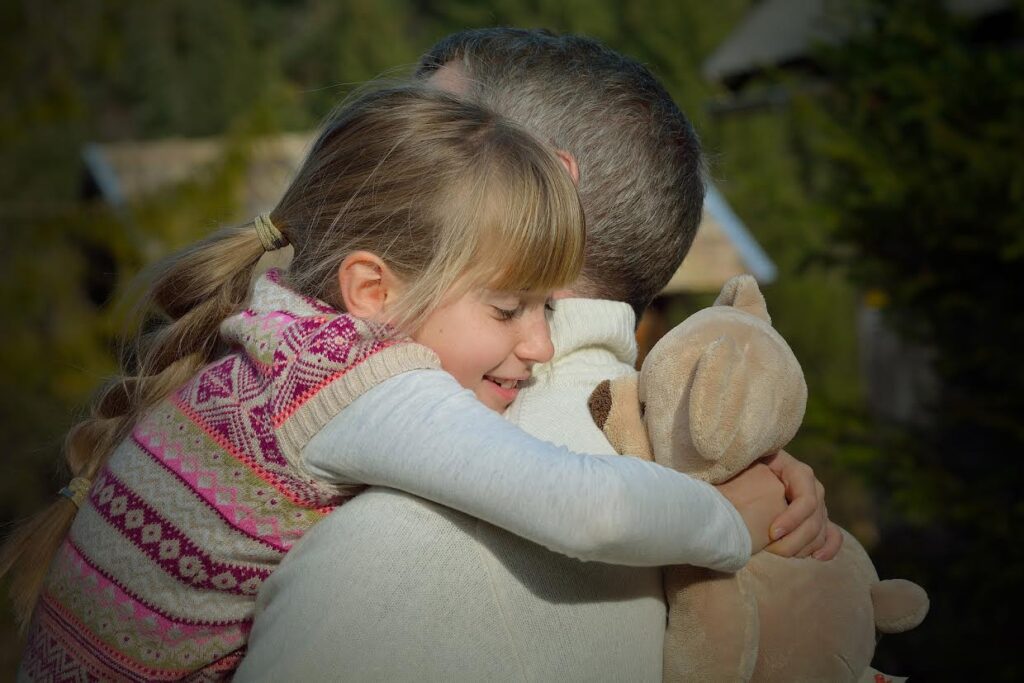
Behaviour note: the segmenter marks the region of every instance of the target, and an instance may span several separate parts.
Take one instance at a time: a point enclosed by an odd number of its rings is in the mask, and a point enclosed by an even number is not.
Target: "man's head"
[[[692,126],[648,69],[591,39],[572,35],[557,36],[547,31],[499,28],[464,31],[444,38],[422,58],[415,74],[421,78],[436,78],[445,89],[481,103],[523,125],[574,156],[580,175],[579,191],[588,226],[586,261],[575,291],[580,296],[623,301],[631,305],[639,315],[670,278],[688,251],[700,220],[704,194],[703,163],[699,142]]]

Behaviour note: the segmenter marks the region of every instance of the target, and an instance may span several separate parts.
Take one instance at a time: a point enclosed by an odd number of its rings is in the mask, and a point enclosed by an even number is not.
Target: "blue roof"
[[[97,187],[105,200],[112,206],[119,209],[125,206],[126,201],[117,177],[117,174],[106,158],[99,144],[86,144],[82,152],[82,157]]]
[[[743,262],[759,283],[766,284],[773,282],[777,276],[777,268],[713,184],[708,180],[704,207],[715,220],[729,239],[736,247]]]

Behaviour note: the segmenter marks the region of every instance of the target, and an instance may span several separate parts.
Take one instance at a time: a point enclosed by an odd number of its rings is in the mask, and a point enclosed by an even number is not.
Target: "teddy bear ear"
[[[697,365],[688,402],[690,437],[694,446],[703,459],[710,461],[718,461],[733,443],[741,426],[740,411],[743,407],[746,391],[747,359],[732,338],[724,337],[713,341],[702,354]]]
[[[753,315],[771,324],[771,318],[767,310],[766,302],[754,277],[748,274],[731,277],[725,284],[714,304],[716,306],[729,306],[737,308]]]

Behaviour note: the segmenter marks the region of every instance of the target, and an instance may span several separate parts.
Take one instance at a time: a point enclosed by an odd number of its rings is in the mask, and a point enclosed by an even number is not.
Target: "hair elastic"
[[[59,495],[69,499],[76,505],[79,509],[93,483],[88,479],[83,477],[75,477],[63,488],[59,491]]]
[[[273,251],[288,245],[288,240],[273,223],[269,213],[260,213],[254,220],[255,229],[265,251]]]

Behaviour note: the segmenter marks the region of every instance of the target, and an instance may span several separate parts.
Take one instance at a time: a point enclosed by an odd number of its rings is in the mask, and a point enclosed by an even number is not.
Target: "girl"
[[[365,484],[391,486],[467,512],[568,555],[609,562],[652,565],[686,562],[727,571],[744,565],[752,539],[741,515],[711,487],[635,459],[579,455],[527,437],[496,414],[507,407],[535,364],[552,355],[544,314],[549,292],[575,280],[582,261],[583,218],[571,179],[552,150],[483,109],[433,92],[400,87],[364,95],[345,105],[328,125],[276,209],[248,225],[224,230],[166,262],[147,297],[167,322],[145,336],[135,367],[101,393],[92,415],[68,435],[67,456],[74,478],[57,504],[8,543],[0,570],[20,561],[13,592],[20,615],[32,617],[20,676],[30,679],[62,677],[164,680],[229,676],[243,655],[258,588],[304,531]],[[274,269],[259,279],[249,297],[253,269],[262,254],[290,242],[296,253],[287,276]],[[354,421],[346,407],[357,400],[387,402],[386,421]],[[464,429],[431,430],[431,412],[459,410]],[[760,517],[749,526],[767,529],[770,519]]]

